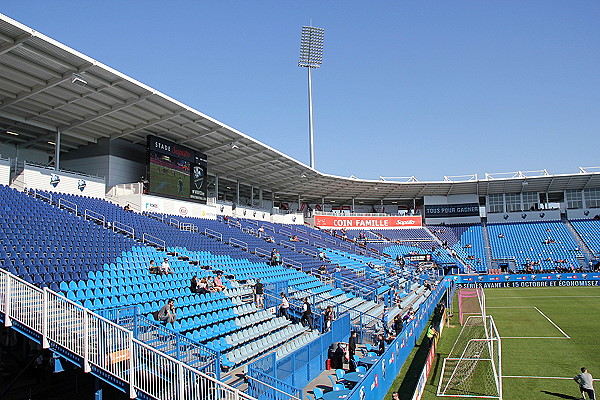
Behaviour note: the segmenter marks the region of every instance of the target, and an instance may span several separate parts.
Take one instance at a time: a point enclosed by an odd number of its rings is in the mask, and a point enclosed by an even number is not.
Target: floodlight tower
[[[313,108],[312,105],[312,83],[311,70],[314,68],[319,68],[322,62],[324,34],[324,29],[311,26],[303,26],[302,31],[300,55],[298,66],[307,68],[308,72],[309,115],[309,137],[310,159],[310,164],[311,168],[315,169],[314,150]]]

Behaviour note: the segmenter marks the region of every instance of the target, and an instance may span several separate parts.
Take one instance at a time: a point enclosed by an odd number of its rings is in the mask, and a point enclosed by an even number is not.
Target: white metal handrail
[[[180,229],[184,231],[197,232],[198,232],[198,226],[194,224],[190,223],[182,223]]]
[[[154,245],[164,250],[166,249],[166,241],[162,239],[153,236],[145,233],[143,233],[142,237],[142,241],[145,245],[146,242]]]
[[[300,252],[303,254],[309,255],[315,257],[317,257],[317,252],[313,250],[305,248],[302,248]]]
[[[289,248],[295,251],[296,249],[296,248],[295,244],[292,244],[288,242],[284,241],[280,241],[280,243],[279,244],[284,247]]]
[[[229,244],[232,245],[236,246],[244,250],[246,250],[248,249],[248,245],[247,243],[240,240],[234,238],[230,238],[229,240]]]
[[[216,238],[220,241],[222,241],[223,240],[222,235],[221,233],[217,232],[207,228],[206,227],[204,232],[206,236]]]
[[[289,230],[285,229],[280,229],[279,232],[281,234],[289,236],[293,236],[295,234]]]
[[[106,226],[106,220],[104,215],[93,211],[88,209],[86,209],[84,213],[84,219],[91,219],[96,221],[100,223],[101,222],[103,226]]]
[[[179,229],[181,225],[180,221],[173,218],[169,218],[169,225],[173,226]]]
[[[67,200],[63,198],[59,198],[58,204],[59,208],[64,208],[68,210],[74,211],[75,214],[77,214],[77,210],[78,208],[77,204]]]
[[[255,248],[255,254],[257,254],[261,256],[270,256],[270,252],[261,248],[257,248],[259,247]]]
[[[291,259],[287,258],[282,258],[282,262],[285,264],[290,265],[296,268],[301,269],[302,269],[302,265],[301,263]]]
[[[44,348],[49,348],[51,342],[60,348],[82,359],[82,366],[85,372],[92,372],[92,366],[119,379],[129,385],[129,396],[135,399],[140,391],[153,398],[159,399],[170,398],[180,400],[195,398],[206,398],[215,393],[216,398],[228,400],[254,400],[250,396],[165,354],[161,353],[142,342],[133,338],[133,333],[54,292],[46,288],[42,290],[9,273],[8,271],[0,269],[0,312],[4,313],[4,322],[7,327],[17,323],[41,335],[41,343]]]
[[[135,238],[135,229],[131,226],[122,223],[118,221],[113,221],[113,232],[123,232],[130,235],[134,238]]]
[[[47,195],[42,192],[40,192],[37,190],[33,189],[32,192],[33,192],[33,196],[37,198],[38,197],[47,202],[52,203],[52,195],[49,191]]]

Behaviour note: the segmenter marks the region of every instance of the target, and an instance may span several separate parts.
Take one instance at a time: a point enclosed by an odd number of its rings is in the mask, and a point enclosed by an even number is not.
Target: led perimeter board
[[[155,136],[149,135],[147,139],[147,171],[148,183],[147,190],[149,194],[191,201],[206,203],[207,195],[207,159],[206,155],[189,148]]]

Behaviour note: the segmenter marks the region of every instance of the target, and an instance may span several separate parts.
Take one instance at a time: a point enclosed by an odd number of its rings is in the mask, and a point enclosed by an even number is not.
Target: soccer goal
[[[459,289],[458,293],[459,315],[460,324],[464,326],[464,323],[469,316],[486,316],[485,301],[485,295],[483,288],[479,287],[474,289]]]
[[[448,357],[444,359],[441,375],[437,391],[437,396],[462,397],[493,398],[502,400],[501,355],[501,341],[492,316],[477,315],[467,317],[459,335]]]

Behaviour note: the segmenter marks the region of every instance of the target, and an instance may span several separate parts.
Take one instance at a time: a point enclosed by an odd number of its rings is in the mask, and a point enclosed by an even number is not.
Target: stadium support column
[[[239,205],[240,201],[240,184],[238,180],[236,183],[236,204]]]
[[[219,188],[219,176],[215,174],[215,199],[218,200]]]
[[[309,142],[310,160],[310,164],[311,168],[315,168],[314,145],[314,136],[313,113],[312,90],[312,81],[311,68],[307,68],[308,72],[308,85],[309,107]]]
[[[259,198],[259,208],[262,208],[263,206],[263,189],[261,188],[259,188],[259,194],[258,192]]]
[[[61,134],[60,129],[57,128],[56,132],[55,147],[55,153],[54,158],[55,170],[58,171],[60,167],[60,144]]]
[[[355,213],[355,200],[356,199],[352,198],[352,208],[351,212],[354,213]]]

